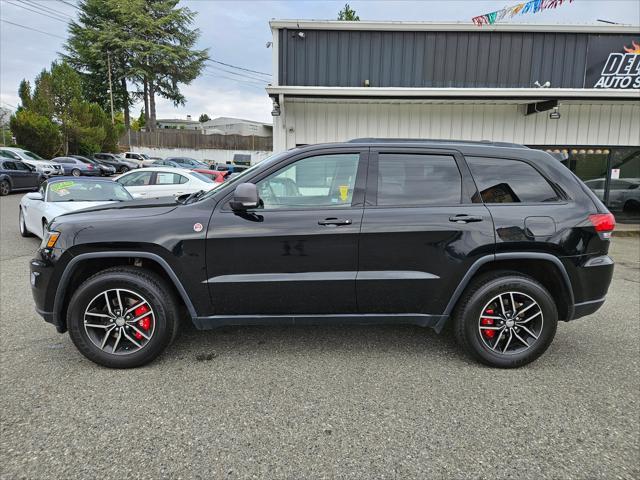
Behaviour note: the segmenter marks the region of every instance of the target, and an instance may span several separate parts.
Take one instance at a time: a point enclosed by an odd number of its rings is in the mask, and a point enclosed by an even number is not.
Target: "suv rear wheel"
[[[86,280],[76,291],[70,300],[67,318],[67,324],[72,341],[83,355],[98,364],[113,368],[129,368],[141,366],[155,359],[172,341],[178,328],[179,314],[178,305],[174,296],[162,278],[152,272],[134,267],[115,267],[98,273]]]
[[[477,277],[467,289],[460,300],[454,316],[454,326],[456,339],[466,352],[481,362],[491,366],[503,368],[513,368],[523,366],[537,359],[549,346],[555,335],[558,317],[557,308],[551,295],[541,284],[531,278],[515,272],[503,271]]]

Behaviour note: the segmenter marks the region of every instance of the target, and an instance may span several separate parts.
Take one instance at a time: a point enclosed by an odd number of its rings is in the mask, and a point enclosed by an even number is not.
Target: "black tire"
[[[0,180],[0,196],[4,196],[8,195],[11,191],[11,187],[10,183],[6,180],[2,180],[1,182]]]
[[[81,171],[78,169],[74,169],[71,171],[71,175],[77,177],[81,176]]]
[[[126,166],[122,166],[119,171],[119,172],[123,174],[129,171],[129,168]]]
[[[545,352],[551,343],[556,333],[558,317],[557,308],[552,296],[541,284],[534,279],[516,272],[504,271],[500,271],[478,276],[467,288],[460,299],[454,313],[454,330],[457,342],[463,349],[467,353],[475,359],[489,366],[501,368],[517,368],[532,362]],[[480,332],[480,319],[488,302],[499,294],[511,291],[521,292],[536,301],[543,318],[537,340],[526,339],[530,346],[525,348],[523,352],[507,353],[501,353],[494,350],[486,343],[497,342],[501,339],[485,340]]]
[[[179,306],[174,295],[163,279],[153,272],[135,267],[114,267],[102,271],[89,278],[76,290],[69,303],[67,318],[67,326],[72,340],[80,352],[91,361],[109,368],[135,368],[149,363],[162,353],[175,337],[179,319]],[[92,300],[102,292],[113,288],[124,289],[135,292],[147,300],[155,315],[155,325],[153,334],[147,343],[137,351],[123,355],[117,355],[104,351],[90,339],[84,326],[84,313]]]
[[[31,237],[34,235],[27,229],[23,213],[22,208],[19,208],[19,231],[21,236],[24,237]]]

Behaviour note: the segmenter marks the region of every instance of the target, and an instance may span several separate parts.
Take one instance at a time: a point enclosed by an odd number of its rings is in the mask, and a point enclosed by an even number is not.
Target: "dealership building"
[[[584,180],[623,221],[637,219],[640,202],[640,27],[613,25],[521,25],[511,24],[476,26],[471,23],[362,22],[275,20],[270,23],[273,36],[273,83],[266,89],[273,102],[273,132],[275,152],[306,144],[342,141],[361,137],[483,140],[513,142],[549,151]]]

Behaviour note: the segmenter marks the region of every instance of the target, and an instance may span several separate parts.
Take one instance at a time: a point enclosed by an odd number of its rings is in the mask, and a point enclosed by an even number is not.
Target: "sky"
[[[195,25],[201,32],[198,48],[209,48],[211,59],[268,74],[272,71],[272,51],[265,46],[271,39],[269,19],[335,19],[346,1],[308,1],[298,0],[280,1],[260,0],[256,1],[182,0],[181,4],[198,13]],[[18,103],[17,87],[23,78],[32,81],[43,68],[47,68],[63,49],[67,32],[67,21],[78,13],[76,0],[0,0],[0,106],[14,110]],[[185,118],[189,114],[196,118],[204,112],[212,118],[226,116],[271,122],[271,103],[264,89],[270,77],[259,73],[250,73],[210,62],[200,78],[181,88],[187,100],[186,105],[178,107],[161,98],[157,100],[157,118]],[[447,21],[470,22],[472,17],[500,9],[525,0],[425,0],[421,1],[381,0],[350,0],[349,4],[363,20]],[[556,9],[516,17],[508,23],[599,24],[598,19],[620,23],[640,25],[640,0],[575,0],[563,4]],[[139,115],[141,104],[132,108],[132,116]],[[18,24],[40,31],[28,30],[13,24]]]

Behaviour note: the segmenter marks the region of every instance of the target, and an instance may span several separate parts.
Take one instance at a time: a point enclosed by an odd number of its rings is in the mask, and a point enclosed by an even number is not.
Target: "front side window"
[[[493,158],[467,157],[467,161],[472,173],[481,197],[484,203],[529,203],[552,202],[560,200],[557,194],[546,179],[532,166],[522,161]]]
[[[16,169],[19,170],[23,171],[30,172],[32,171],[30,167],[22,162],[16,162],[15,165]]]
[[[16,163],[9,161],[4,161],[3,164],[4,169],[9,170],[17,170]]]
[[[274,208],[303,208],[351,206],[359,159],[359,153],[347,153],[345,154],[319,155],[302,159],[292,163],[263,180],[257,183],[258,191],[265,209]]]
[[[126,186],[145,186],[151,183],[152,172],[136,172],[129,175],[122,177],[117,180],[121,185]]]
[[[378,163],[378,183],[377,204],[383,206],[451,205],[460,203],[461,195],[461,177],[454,158],[448,155],[437,155],[394,153],[380,153]]]

